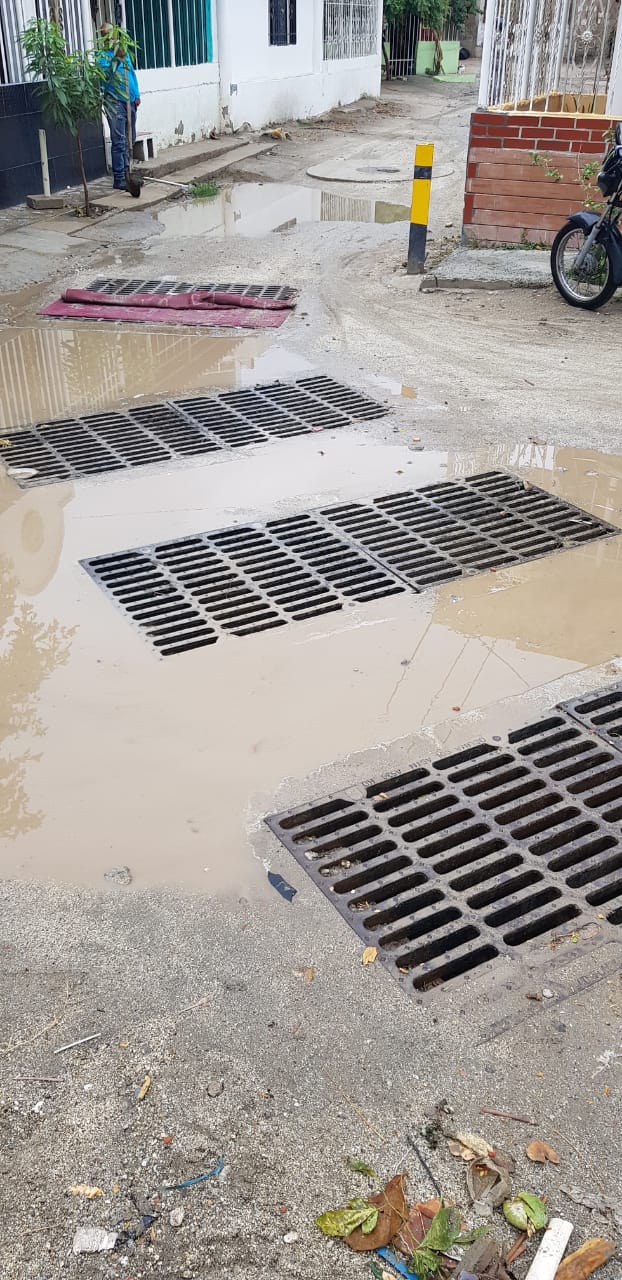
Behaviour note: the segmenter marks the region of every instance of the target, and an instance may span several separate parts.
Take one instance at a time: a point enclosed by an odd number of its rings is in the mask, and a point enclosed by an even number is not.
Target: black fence
[[[54,129],[42,120],[35,84],[0,85],[0,208],[22,203],[28,194],[42,193],[42,184],[38,132],[43,126],[46,130],[51,191],[56,191],[78,183],[80,179],[75,152],[75,141],[68,133]],[[83,124],[81,133],[86,172],[88,180],[103,176],[106,170],[102,124]]]

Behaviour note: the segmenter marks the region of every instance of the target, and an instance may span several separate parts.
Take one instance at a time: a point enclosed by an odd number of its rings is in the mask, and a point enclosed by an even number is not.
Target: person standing
[[[101,26],[102,48],[98,54],[97,61],[104,74],[103,86],[104,108],[110,131],[113,186],[116,190],[126,190],[126,173],[131,165],[128,142],[128,99],[130,106],[132,145],[136,137],[136,111],[140,104],[140,94],[136,73],[130,57],[115,41],[115,30],[110,24],[106,23]]]

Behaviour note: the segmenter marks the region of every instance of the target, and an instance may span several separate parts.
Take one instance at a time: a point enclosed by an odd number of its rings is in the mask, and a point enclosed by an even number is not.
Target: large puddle
[[[142,395],[153,399],[156,386],[161,397],[207,388],[243,386],[265,380],[291,377],[311,367],[305,359],[271,343],[271,339],[261,333],[240,337],[217,337],[196,333],[139,331],[109,328],[32,327],[0,329],[0,430],[50,418],[66,417],[69,413],[96,412]]]
[[[324,222],[389,223],[409,220],[410,212],[407,206],[384,201],[349,196],[309,187],[268,183],[239,183],[221,190],[215,197],[205,200],[186,199],[169,204],[155,215],[155,220],[163,230],[156,245],[149,250],[158,253],[161,238],[197,236],[227,237],[235,235],[258,237],[274,232],[286,232],[300,224]]]
[[[0,653],[1,679],[12,692],[3,719],[2,810],[3,874],[103,884],[106,869],[127,864],[137,883],[191,884],[211,893],[262,893],[266,871],[251,853],[247,832],[280,803],[279,789],[285,777],[303,778],[328,763],[470,712],[469,735],[478,737],[477,719],[499,699],[540,689],[550,681],[622,654],[622,611],[619,606],[622,538],[608,539],[511,569],[461,580],[417,596],[406,595],[160,661],[80,567],[81,557],[350,498],[368,496],[503,465],[616,523],[622,523],[622,459],[534,445],[473,455],[414,453],[401,443],[377,443],[362,430],[282,442],[251,454],[180,468],[121,473],[92,482],[21,491],[5,477],[0,488],[0,542],[4,551]],[[348,785],[348,763],[338,766],[332,786]]]

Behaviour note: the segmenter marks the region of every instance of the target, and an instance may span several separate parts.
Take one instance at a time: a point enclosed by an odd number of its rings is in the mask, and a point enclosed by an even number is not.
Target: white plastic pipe
[[[484,27],[484,36],[480,69],[480,79],[478,105],[482,107],[491,105],[489,100],[491,85],[490,86],[492,57],[496,31],[497,7],[496,0],[487,0]]]
[[[46,135],[45,130],[42,129],[38,130],[42,176],[43,195],[49,197],[51,193],[50,190],[50,185],[48,159]]]
[[[573,1230],[573,1224],[564,1219],[554,1218],[550,1222],[545,1232],[542,1242],[524,1280],[553,1280]]]

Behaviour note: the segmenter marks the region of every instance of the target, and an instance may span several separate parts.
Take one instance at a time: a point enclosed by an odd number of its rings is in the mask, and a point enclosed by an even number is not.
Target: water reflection
[[[274,232],[286,232],[299,224],[324,222],[387,223],[409,220],[409,209],[405,205],[338,194],[309,187],[270,183],[239,183],[222,190],[213,199],[178,201],[169,204],[155,215],[155,219],[163,230],[157,241],[147,252],[160,253],[160,239],[179,236],[226,237],[234,236],[259,237]]]

